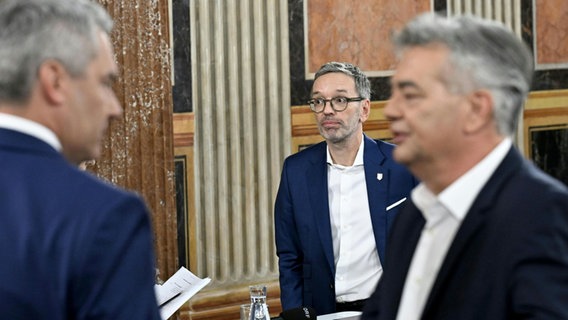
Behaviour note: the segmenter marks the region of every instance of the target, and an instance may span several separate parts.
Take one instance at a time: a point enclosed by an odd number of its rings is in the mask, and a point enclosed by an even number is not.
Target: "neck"
[[[363,137],[362,133],[354,134],[350,139],[346,140],[339,143],[327,143],[329,150],[331,156],[335,164],[346,166],[352,166],[353,164],[362,141]]]
[[[440,193],[485,158],[505,137],[500,136],[477,144],[471,143],[467,148],[467,152],[462,152],[448,153],[446,157],[430,162],[426,161],[422,162],[420,161],[414,166],[410,170],[436,195]]]

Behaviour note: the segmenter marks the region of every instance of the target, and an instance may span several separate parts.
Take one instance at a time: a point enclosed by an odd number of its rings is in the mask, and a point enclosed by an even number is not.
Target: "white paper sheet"
[[[193,296],[210,282],[210,278],[201,279],[183,266],[162,285],[155,285],[155,289],[157,300],[162,318],[165,320],[172,316],[177,310]]]

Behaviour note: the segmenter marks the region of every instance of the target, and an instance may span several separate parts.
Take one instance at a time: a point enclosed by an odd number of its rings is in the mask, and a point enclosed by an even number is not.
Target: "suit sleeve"
[[[303,297],[302,292],[303,283],[302,276],[302,269],[303,255],[301,250],[299,238],[294,216],[295,216],[288,176],[288,168],[287,161],[285,161],[278,191],[275,203],[275,235],[277,254],[279,258],[279,273],[281,296],[281,302],[283,310],[289,309],[302,306]]]
[[[100,212],[99,218],[93,223],[91,237],[85,241],[82,268],[74,271],[76,285],[73,291],[75,296],[78,319],[111,319],[116,320],[125,319],[161,319],[157,305],[154,290],[155,268],[155,259],[149,215],[147,210],[142,201],[132,195],[124,196],[118,195],[119,200],[115,201]]]

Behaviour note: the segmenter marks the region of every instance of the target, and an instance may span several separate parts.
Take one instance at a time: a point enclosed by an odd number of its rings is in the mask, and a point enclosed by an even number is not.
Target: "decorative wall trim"
[[[531,159],[531,149],[530,132],[532,127],[542,127],[546,126],[553,127],[560,127],[568,125],[568,90],[555,90],[553,91],[541,91],[533,92],[529,95],[529,99],[525,105],[523,128],[525,138],[524,141],[524,156]]]
[[[195,127],[194,120],[194,113],[176,113],[173,115],[174,137],[174,148],[185,147],[193,147],[194,143],[194,131]]]

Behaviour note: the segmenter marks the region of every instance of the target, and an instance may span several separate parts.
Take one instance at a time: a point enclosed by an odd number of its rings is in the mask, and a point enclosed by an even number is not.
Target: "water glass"
[[[240,320],[249,320],[250,314],[250,304],[242,304],[240,307]]]

